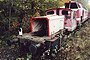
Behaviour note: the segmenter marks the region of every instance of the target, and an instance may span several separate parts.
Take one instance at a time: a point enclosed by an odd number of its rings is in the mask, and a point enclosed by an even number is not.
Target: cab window
[[[71,7],[69,8],[73,9],[78,8],[76,3],[71,3]]]
[[[75,9],[78,8],[77,4],[75,3],[71,3],[70,6],[71,9]],[[65,3],[65,8],[69,8],[69,3]]]
[[[81,8],[79,4],[78,3],[78,7]]]
[[[48,15],[54,14],[54,11],[51,11],[47,12],[47,16]]]
[[[71,12],[66,10],[63,10],[62,12],[63,16],[64,14],[66,19],[70,19],[71,17]]]

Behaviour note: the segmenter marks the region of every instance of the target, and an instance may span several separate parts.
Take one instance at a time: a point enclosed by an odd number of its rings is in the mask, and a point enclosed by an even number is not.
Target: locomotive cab
[[[63,9],[62,11],[62,15],[65,15],[65,29],[67,29],[67,31],[71,31],[75,30],[77,25],[76,16],[76,12],[69,9]]]
[[[76,2],[72,2],[72,4],[69,0],[69,3],[65,3],[65,8],[70,9],[78,9],[77,3]],[[70,5],[70,6],[69,7],[69,5]]]
[[[50,36],[63,29],[64,29],[64,16],[52,15],[46,15],[48,16],[35,17],[31,18],[31,34],[35,36]]]
[[[49,16],[47,15],[55,14],[59,16],[64,16],[64,23],[65,29],[69,30],[67,31],[72,31],[76,28],[77,24],[77,22],[76,17],[78,16],[76,16],[77,12],[70,9],[62,8],[57,8],[55,9],[51,9],[46,11],[46,15]],[[52,12],[54,13],[51,13]],[[48,14],[49,13],[51,14]]]
[[[84,6],[79,3],[75,1],[67,1],[69,2],[65,2],[65,8],[70,9],[77,12],[77,19],[76,17],[77,23],[83,23],[88,17],[88,11]]]

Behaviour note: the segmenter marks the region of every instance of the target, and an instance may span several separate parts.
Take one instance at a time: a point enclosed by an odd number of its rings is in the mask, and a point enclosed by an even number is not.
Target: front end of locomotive
[[[53,50],[55,51],[60,48],[60,38],[55,35],[60,34],[60,32],[63,28],[64,30],[64,16],[52,15],[48,15],[48,16],[34,17],[33,16],[30,20],[31,24],[31,33],[23,33],[22,35],[18,35],[16,40],[14,39],[15,40],[10,40],[6,41],[8,42],[8,45],[10,45],[16,42],[18,42],[19,45],[23,47],[21,48],[25,48],[23,49],[27,48],[28,50],[29,51],[34,55],[38,53],[46,52],[48,55],[50,51]]]

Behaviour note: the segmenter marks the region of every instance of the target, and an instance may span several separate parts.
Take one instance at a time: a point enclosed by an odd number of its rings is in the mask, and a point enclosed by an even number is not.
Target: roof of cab
[[[66,10],[73,11],[71,9],[61,8],[59,8],[61,10]],[[50,9],[45,11],[45,12],[53,10],[57,10],[58,8],[54,8],[55,9]]]

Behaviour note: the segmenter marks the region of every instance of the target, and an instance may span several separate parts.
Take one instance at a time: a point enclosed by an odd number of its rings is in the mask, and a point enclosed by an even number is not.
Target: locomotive
[[[70,9],[60,8],[56,9],[51,9],[46,11],[46,15],[51,14],[52,14],[52,11],[54,15],[55,14],[61,16],[63,15],[64,17],[64,29],[66,29],[68,31],[72,31],[76,29],[77,25],[76,16],[76,12]]]
[[[88,9],[87,9],[82,5],[79,3],[75,1],[69,1],[65,3],[65,8],[67,8],[77,12],[77,13],[76,17],[77,15],[76,19],[78,23],[83,23],[88,17]]]
[[[88,10],[80,4],[78,2],[72,1],[67,2],[65,4],[65,8],[59,8],[51,9],[46,11],[46,16],[34,17],[33,17],[30,19],[31,23],[31,33],[23,33],[22,35],[22,29],[20,29],[19,34],[17,37],[17,39],[9,40],[7,41],[8,45],[10,45],[15,42],[19,42],[18,43],[23,45],[24,46],[28,47],[29,50],[33,55],[39,53],[37,52],[41,53],[44,52],[48,54],[49,55],[53,52],[57,53],[57,52],[61,47],[61,39],[63,35],[64,30],[65,31],[69,32],[67,31],[71,31],[75,30],[78,25],[79,22],[80,24],[85,21],[88,17]]]

